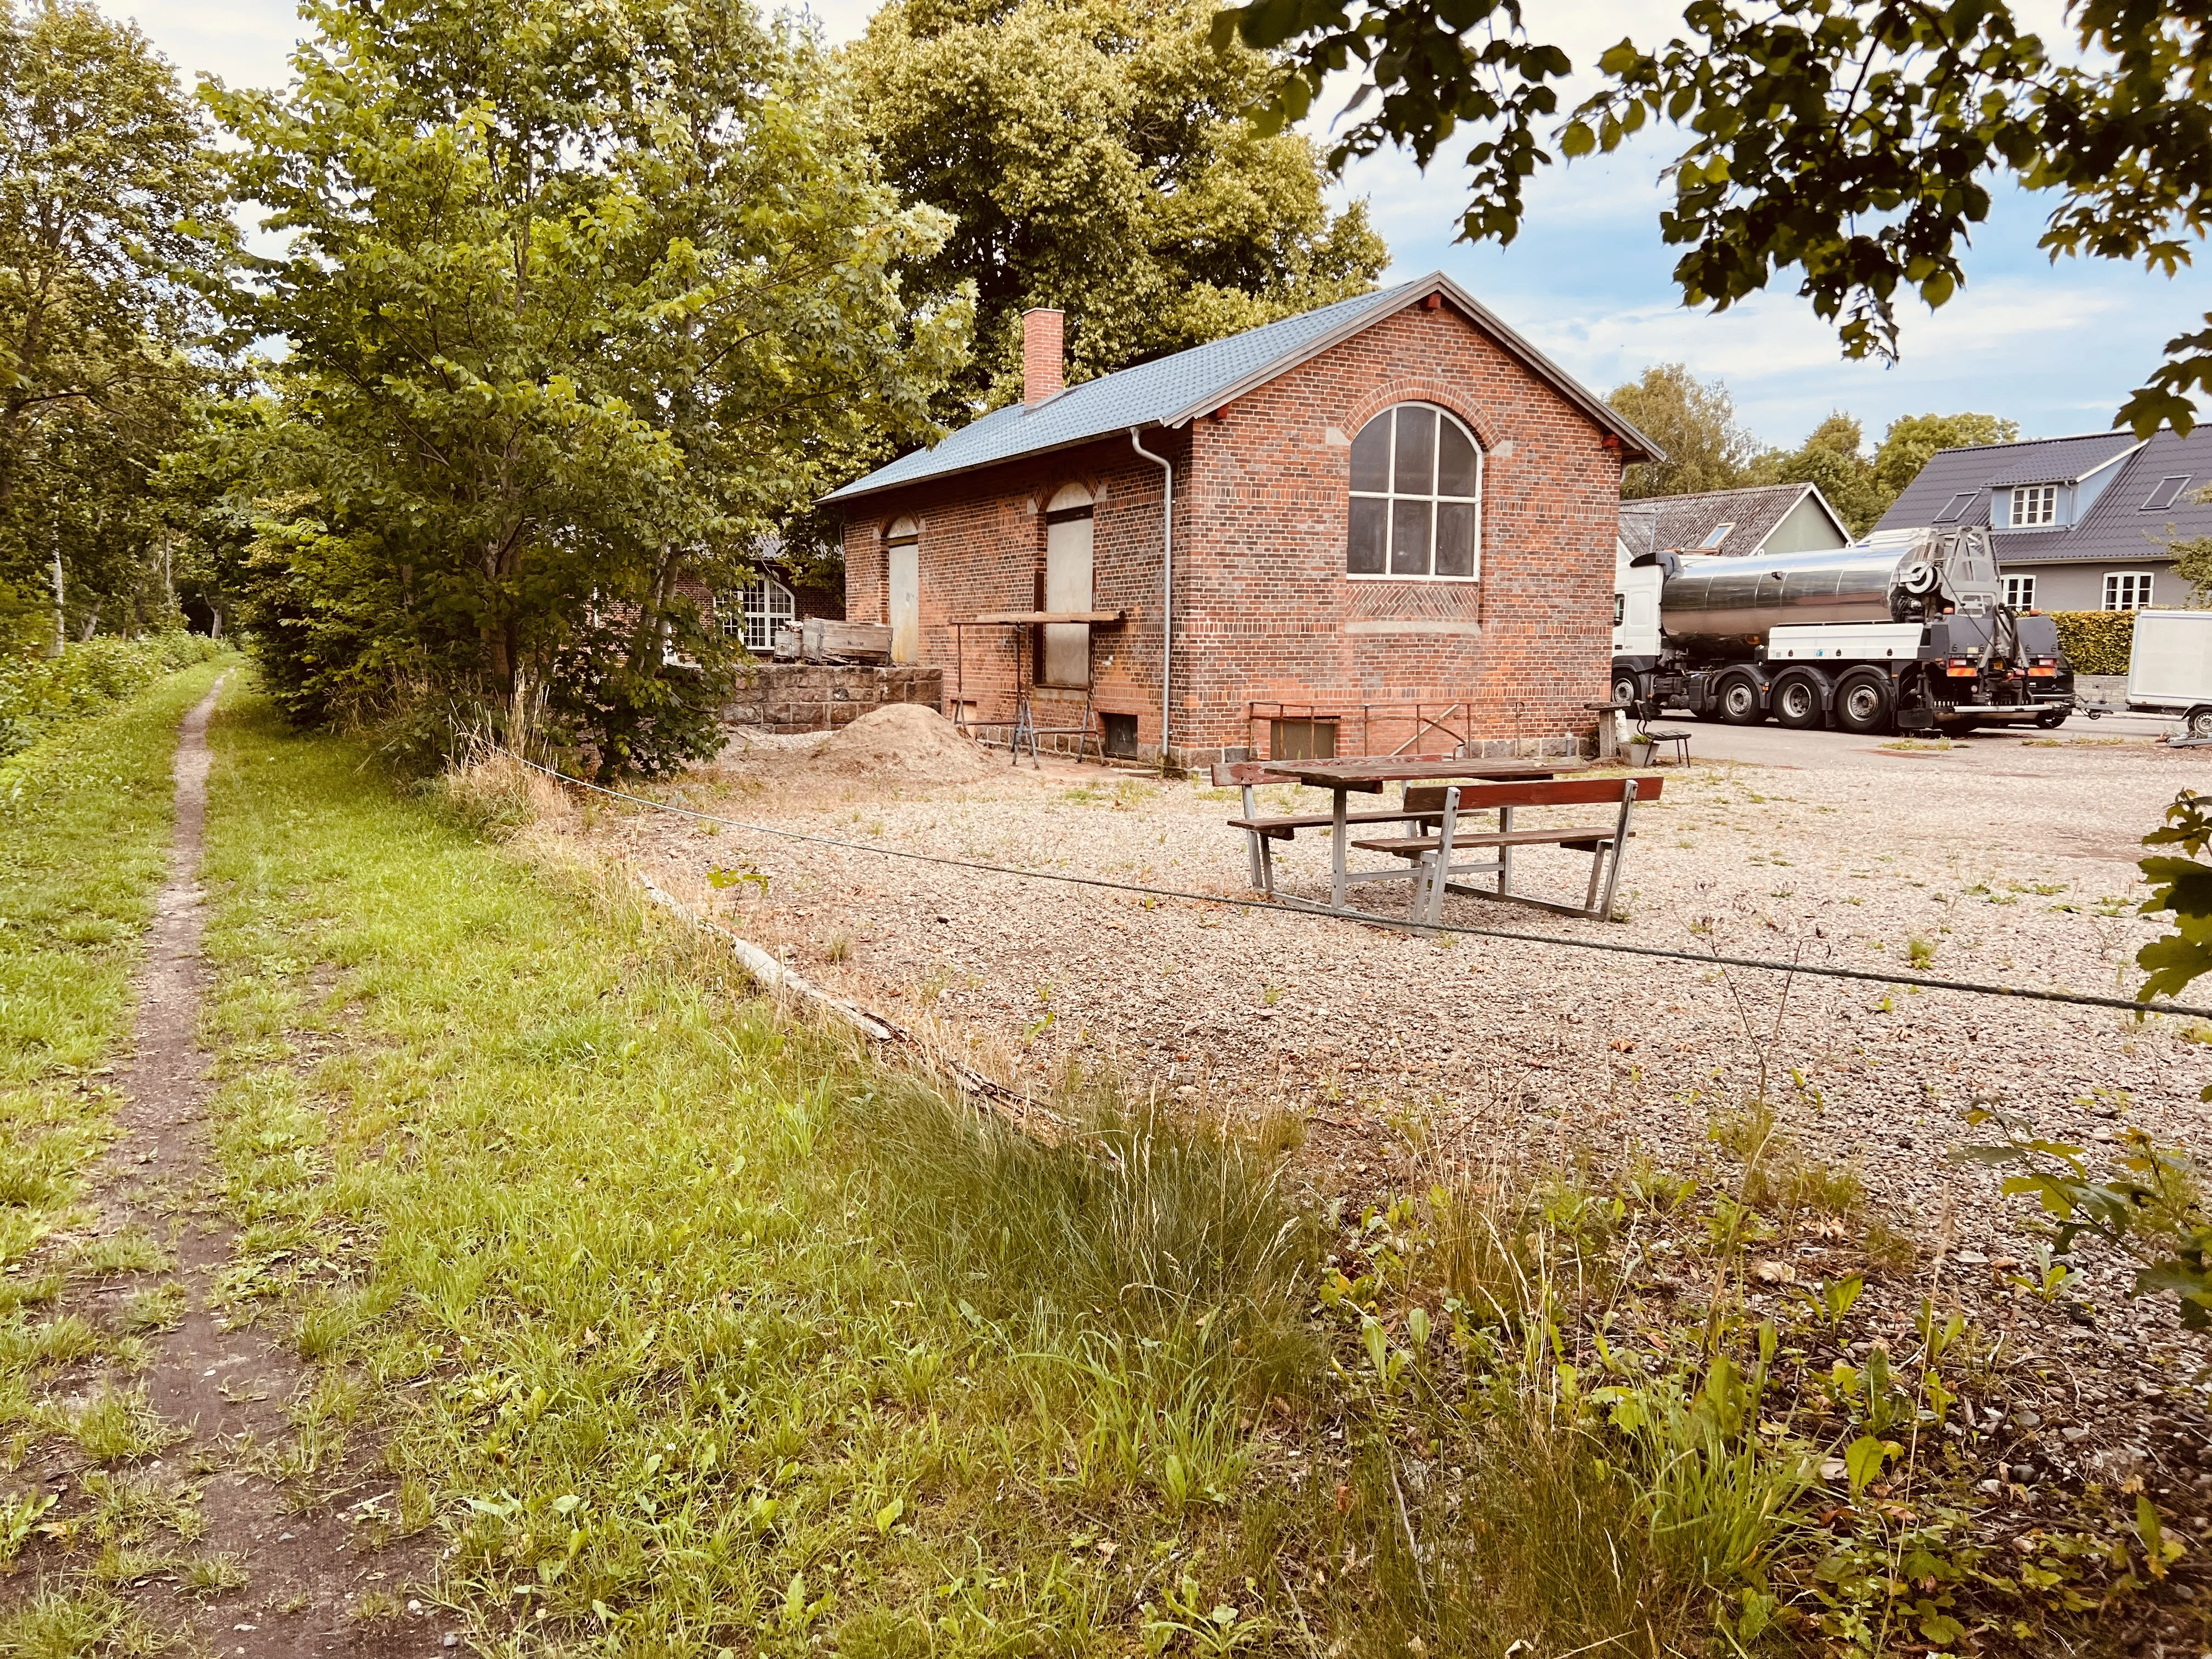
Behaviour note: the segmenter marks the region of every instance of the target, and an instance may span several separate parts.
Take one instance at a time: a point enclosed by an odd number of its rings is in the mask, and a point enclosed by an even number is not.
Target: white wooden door
[[[888,589],[889,618],[891,629],[890,660],[902,665],[919,662],[920,611],[918,544],[910,542],[893,544],[889,548]]]
[[[1082,515],[1048,524],[1044,607],[1048,611],[1078,611],[1093,609],[1093,520],[1086,509]],[[1054,686],[1088,687],[1090,681],[1090,627],[1086,624],[1048,624],[1044,627],[1043,683]]]

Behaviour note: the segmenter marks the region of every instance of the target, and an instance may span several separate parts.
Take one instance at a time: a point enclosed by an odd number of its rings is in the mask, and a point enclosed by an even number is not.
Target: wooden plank
[[[1211,767],[1211,783],[1213,787],[1261,786],[1297,781],[1291,775],[1276,769],[1272,763],[1248,762],[1216,763]]]
[[[1558,843],[1573,845],[1611,841],[1615,834],[1612,826],[1586,827],[1455,834],[1453,844],[1455,851],[1472,847],[1499,847]],[[1440,836],[1418,837],[1359,839],[1352,844],[1359,848],[1410,859],[1439,848]]]
[[[981,613],[968,620],[975,625],[1024,625],[1072,624],[1109,625],[1125,620],[1122,610],[1109,611],[1037,611]]]
[[[1276,769],[1293,775],[1310,787],[1376,792],[1384,782],[1404,781],[1547,779],[1585,769],[1585,762],[1570,758],[1519,761],[1468,759],[1408,759],[1376,757],[1340,761],[1275,761],[1268,763]]]
[[[1530,806],[1559,805],[1618,804],[1623,797],[1626,779],[1617,777],[1475,783],[1460,787],[1457,810],[1462,813],[1504,806]],[[1656,775],[1637,775],[1637,805],[1645,805],[1660,799],[1664,781]]]
[[[803,624],[807,634],[813,635],[818,630],[819,648],[824,654],[836,655],[889,657],[891,647],[891,629],[886,625],[810,618]]]

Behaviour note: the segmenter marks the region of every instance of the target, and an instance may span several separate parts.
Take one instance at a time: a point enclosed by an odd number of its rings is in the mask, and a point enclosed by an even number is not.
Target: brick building
[[[1010,719],[1023,687],[1031,687],[1041,726],[1097,722],[1110,752],[1156,758],[1164,727],[1172,759],[1194,765],[1247,747],[1255,754],[1451,751],[1459,743],[1587,732],[1607,688],[1613,562],[1623,465],[1658,457],[1656,447],[1441,275],[1431,275],[1079,385],[1063,388],[1059,313],[1025,316],[1025,398],[832,494],[845,514],[846,615],[891,626],[894,659],[943,669],[948,714],[988,721]],[[976,617],[1106,612],[1097,624],[975,625]]]

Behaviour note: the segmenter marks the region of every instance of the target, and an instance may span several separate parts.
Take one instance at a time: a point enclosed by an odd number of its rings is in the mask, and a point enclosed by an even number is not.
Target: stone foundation
[[[893,703],[919,703],[942,710],[944,672],[939,668],[908,666],[848,666],[757,661],[742,672],[737,692],[723,711],[723,722],[786,734],[839,729],[877,708]]]

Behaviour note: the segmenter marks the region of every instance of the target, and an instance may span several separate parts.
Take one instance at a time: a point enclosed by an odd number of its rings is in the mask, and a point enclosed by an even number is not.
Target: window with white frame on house
[[[2057,486],[2053,484],[2014,487],[2011,492],[2009,527],[2024,527],[2051,525],[2056,521]]]
[[[747,650],[757,653],[771,650],[776,629],[795,620],[795,599],[791,590],[772,578],[762,577],[748,583],[735,594],[727,596],[717,608],[720,625],[725,636],[740,638]]]
[[[2153,574],[2148,572],[2107,572],[2104,578],[2102,609],[2106,611],[2127,611],[2146,608],[2152,603]]]
[[[2172,507],[2190,481],[2188,474],[2162,477],[2142,503],[2139,511],[2164,510]]]
[[[1479,576],[1482,452],[1472,434],[1455,416],[1432,404],[1410,402],[1381,412],[1364,425],[1352,445],[1346,572],[1355,577],[1404,577],[1467,580]]]
[[[2003,577],[2003,602],[2006,606],[2015,611],[2031,610],[2035,606],[2036,577],[2032,574],[2008,574]]]

